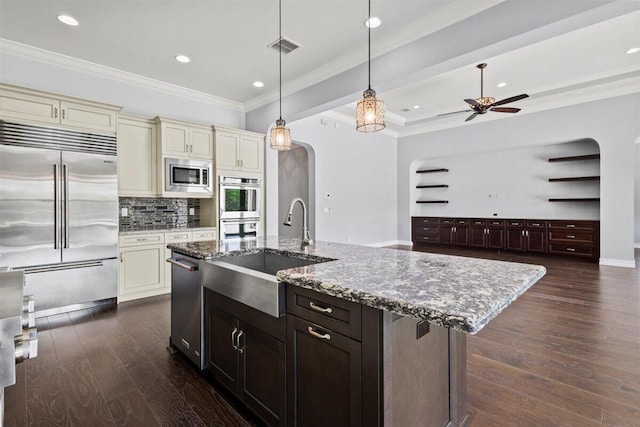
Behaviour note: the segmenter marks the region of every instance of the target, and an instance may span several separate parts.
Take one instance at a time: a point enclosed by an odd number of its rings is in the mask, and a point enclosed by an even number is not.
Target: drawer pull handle
[[[330,340],[331,338],[330,334],[326,333],[322,334],[317,332],[312,328],[314,327],[309,326],[307,329],[309,333],[310,334],[315,337],[321,339]]]
[[[238,350],[238,347],[236,343],[236,337],[235,337],[238,331],[237,327],[234,327],[234,329],[231,335],[232,345],[232,347],[236,350]]]
[[[567,251],[573,252],[577,251],[573,248],[567,248]]]
[[[137,241],[147,241],[147,238],[138,238]]]
[[[321,307],[317,305],[312,301],[309,303],[310,308],[318,312],[324,313],[331,314],[333,310],[329,307]]]
[[[532,226],[540,226],[540,224],[538,223],[532,223]]]
[[[571,224],[567,224],[566,227],[569,228],[575,228],[575,225]]]
[[[575,235],[567,235],[566,237],[571,239],[575,239]]]

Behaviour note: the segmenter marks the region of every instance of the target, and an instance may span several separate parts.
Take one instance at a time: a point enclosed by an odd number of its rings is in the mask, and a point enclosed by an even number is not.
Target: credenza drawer
[[[549,253],[562,254],[567,254],[579,256],[591,257],[595,257],[597,249],[595,247],[586,245],[576,245],[557,243],[549,243]]]
[[[437,235],[414,235],[413,238],[413,242],[416,243],[440,243],[440,238],[439,234],[435,234]]]
[[[548,222],[548,228],[555,228],[571,230],[588,230],[590,231],[597,230],[598,224],[597,222],[589,221],[558,221],[554,220]]]
[[[440,218],[434,217],[413,217],[412,220],[412,225],[416,226],[421,225],[436,225],[440,223]]]
[[[579,232],[563,231],[553,230],[549,232],[549,242],[560,241],[565,242],[569,241],[574,242],[578,242],[584,244],[592,244],[594,241],[594,233]]]

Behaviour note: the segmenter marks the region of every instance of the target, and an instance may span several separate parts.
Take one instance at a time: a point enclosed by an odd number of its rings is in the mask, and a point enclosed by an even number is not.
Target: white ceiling
[[[277,99],[277,51],[265,47],[278,38],[277,0],[67,0],[0,0],[0,38],[17,42],[242,103],[247,111]],[[489,64],[485,71],[485,94],[500,99],[526,92],[532,97],[509,105],[524,108],[520,114],[532,111],[536,101],[572,88],[581,88],[563,96],[576,96],[590,86],[640,77],[640,54],[626,55],[625,50],[640,45],[640,0],[617,0],[636,5],[635,11],[505,53],[481,59]],[[367,18],[367,1],[360,0],[283,0],[283,35],[301,44],[302,48],[283,58],[283,93],[293,93],[367,61],[367,32],[362,22]],[[463,99],[479,97],[479,72],[473,62],[459,68],[443,67],[445,72],[423,79],[417,77],[394,89],[378,92],[385,101],[391,129],[400,132],[412,128],[464,122],[465,114],[438,118],[437,114],[466,109]],[[382,18],[383,26],[372,31],[372,55],[378,56],[502,3],[502,0],[373,0],[371,13]],[[61,13],[72,15],[81,23],[78,27],[68,27],[58,22],[56,16]],[[173,59],[178,53],[191,56],[192,63],[182,65]],[[353,118],[351,105],[336,109],[338,113]],[[490,113],[478,120],[494,119],[508,114]],[[250,84],[255,80],[264,81],[265,88],[257,89]],[[414,105],[422,107],[408,112],[401,111]],[[495,87],[501,80],[509,84],[503,88]],[[461,38],[478,36],[473,34],[459,34]]]

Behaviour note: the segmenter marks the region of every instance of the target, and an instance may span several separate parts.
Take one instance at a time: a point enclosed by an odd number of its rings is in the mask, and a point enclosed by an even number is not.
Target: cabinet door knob
[[[322,313],[326,313],[329,314],[333,312],[332,308],[328,307],[323,307],[316,305],[312,300],[310,303],[309,301],[309,306],[314,310]]]
[[[330,340],[331,338],[330,334],[326,333],[322,334],[317,332],[312,328],[314,327],[309,326],[307,329],[309,333],[309,334],[320,339]]]

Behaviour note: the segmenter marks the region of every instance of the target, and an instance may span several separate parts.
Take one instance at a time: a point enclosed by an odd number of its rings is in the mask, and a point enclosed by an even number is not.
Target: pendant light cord
[[[370,85],[371,79],[371,0],[369,0],[368,3],[368,21],[367,19],[368,25],[367,24],[368,30],[368,88],[370,91],[371,87],[371,83]]]
[[[279,117],[282,121],[282,12],[281,8],[282,4],[282,0],[279,0],[279,59]]]

